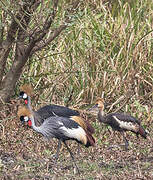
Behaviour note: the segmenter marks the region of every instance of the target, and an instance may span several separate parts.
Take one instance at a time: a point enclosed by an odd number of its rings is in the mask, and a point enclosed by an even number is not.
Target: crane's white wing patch
[[[68,138],[72,138],[76,139],[84,144],[88,143],[87,142],[87,139],[86,134],[83,128],[79,126],[78,128],[74,128],[70,129],[71,128],[65,128],[67,127],[63,126],[59,128],[62,129],[64,131],[64,135],[70,137]]]
[[[60,121],[58,121],[58,124],[63,126],[63,123]]]
[[[53,112],[55,111],[52,111],[53,115],[57,117],[59,116],[55,113]]]
[[[138,128],[136,125],[131,122],[129,122],[123,121],[119,119],[115,116],[113,116],[115,120],[119,123],[120,128],[126,129],[132,131],[130,130],[137,132],[137,128]]]

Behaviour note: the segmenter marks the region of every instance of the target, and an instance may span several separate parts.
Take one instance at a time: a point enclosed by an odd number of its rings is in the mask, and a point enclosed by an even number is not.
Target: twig
[[[4,131],[5,129],[3,125],[1,123],[0,125],[2,128],[2,137],[4,137]]]
[[[108,111],[109,112],[112,110],[115,105],[120,103],[124,98],[125,100],[125,96],[123,95],[118,99],[117,100],[117,101],[113,103]]]

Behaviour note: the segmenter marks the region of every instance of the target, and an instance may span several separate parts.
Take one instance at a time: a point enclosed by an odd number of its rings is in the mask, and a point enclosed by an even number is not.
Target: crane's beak
[[[23,124],[24,126],[25,122],[25,121],[20,119],[22,125]]]
[[[22,99],[22,98],[21,94],[17,99],[18,100]]]

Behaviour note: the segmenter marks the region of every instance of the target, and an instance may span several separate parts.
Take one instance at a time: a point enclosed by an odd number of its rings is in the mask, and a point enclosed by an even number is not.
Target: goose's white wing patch
[[[132,131],[130,130],[137,132],[137,128],[139,128],[131,122],[122,121],[120,120],[115,116],[112,117],[119,123],[120,128],[126,129]]]

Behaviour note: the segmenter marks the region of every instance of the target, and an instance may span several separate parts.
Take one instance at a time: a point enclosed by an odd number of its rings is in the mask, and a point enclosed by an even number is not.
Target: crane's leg
[[[70,154],[76,168],[79,174],[80,174],[79,168],[78,167],[75,161],[73,154],[68,146],[64,140],[63,142],[65,145]]]
[[[123,131],[122,133],[121,131],[121,133],[123,136],[123,138],[125,142],[125,149],[127,152],[129,144],[127,139],[126,138]]]
[[[58,143],[57,149],[56,153],[54,157],[55,157],[55,161],[57,161],[59,157],[59,153],[61,146],[61,140],[59,140]]]

